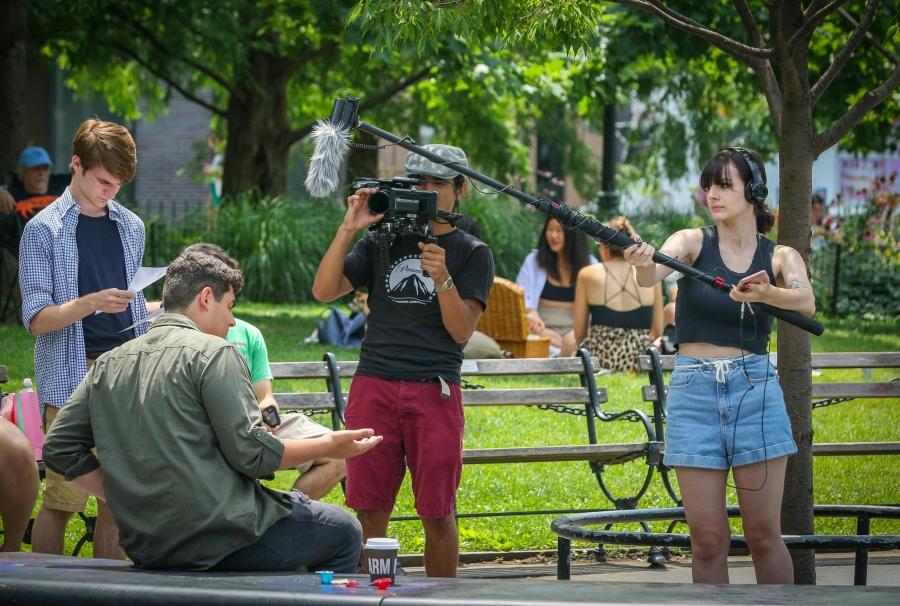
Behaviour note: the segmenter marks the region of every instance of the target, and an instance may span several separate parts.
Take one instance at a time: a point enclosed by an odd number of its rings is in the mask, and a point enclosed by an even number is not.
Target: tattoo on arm
[[[807,282],[797,279],[790,280],[789,287],[791,289],[805,288],[809,289],[811,287]]]

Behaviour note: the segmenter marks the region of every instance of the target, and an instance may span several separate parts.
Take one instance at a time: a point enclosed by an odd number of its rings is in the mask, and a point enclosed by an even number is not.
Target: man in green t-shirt
[[[272,387],[272,375],[270,369],[266,344],[260,330],[248,322],[235,318],[235,325],[229,329],[226,339],[234,344],[248,364],[252,385],[261,411],[271,405],[277,406]],[[293,487],[315,500],[319,500],[329,493],[347,474],[344,460],[321,458],[305,462],[295,467],[300,473]],[[277,428],[268,428],[274,435],[283,439],[303,439],[316,438],[327,434],[333,430],[315,422],[304,414],[294,412],[280,415],[281,423]],[[200,243],[189,246],[186,250],[199,252],[211,255],[219,259],[234,269],[239,269],[239,263],[218,245],[207,243]]]

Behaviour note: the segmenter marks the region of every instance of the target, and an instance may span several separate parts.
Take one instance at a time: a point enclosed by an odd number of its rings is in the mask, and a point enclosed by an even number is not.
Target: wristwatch
[[[453,278],[449,275],[446,280],[441,284],[435,284],[435,292],[441,292],[449,290],[453,288],[454,286]]]

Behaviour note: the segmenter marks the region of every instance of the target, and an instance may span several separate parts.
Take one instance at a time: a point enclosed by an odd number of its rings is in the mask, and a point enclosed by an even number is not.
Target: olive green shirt
[[[231,344],[221,338],[203,333],[188,317],[178,314],[163,314],[147,333],[101,356],[59,413],[47,436],[43,451],[46,466],[70,480],[101,467],[106,499],[120,530],[120,545],[136,564],[151,568],[208,569],[233,551],[256,542],[269,527],[292,511],[289,495],[262,487],[257,479],[271,474],[279,467],[285,445],[260,426],[261,418],[245,361]],[[90,450],[96,446],[97,458]]]

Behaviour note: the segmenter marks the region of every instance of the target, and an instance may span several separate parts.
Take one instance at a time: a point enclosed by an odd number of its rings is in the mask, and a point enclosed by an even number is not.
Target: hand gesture
[[[431,277],[435,284],[443,284],[450,275],[445,263],[445,250],[436,244],[432,243],[419,242],[418,245],[421,252],[420,256],[421,266],[424,271]]]
[[[767,272],[760,272],[749,280],[743,280],[737,285],[732,288],[729,294],[731,299],[740,302],[764,302],[772,288]]]
[[[529,326],[529,331],[533,334],[540,334],[546,327],[545,323],[536,310],[531,310],[527,312],[526,316]]]
[[[329,450],[326,456],[337,459],[347,459],[364,453],[371,449],[383,440],[383,436],[374,436],[374,430],[370,428],[363,429],[335,431],[324,436],[331,442]]]
[[[0,186],[0,214],[14,214],[16,207],[16,203],[12,195],[4,188]]]
[[[348,209],[343,221],[342,227],[349,230],[352,230],[354,234],[360,230],[381,220],[384,215],[380,214],[374,215],[369,212],[368,203],[369,198],[377,192],[377,188],[361,188],[348,198]]]
[[[119,313],[125,311],[135,296],[134,292],[111,288],[90,294],[91,300],[91,308],[95,311],[101,311],[107,313]]]
[[[652,260],[653,254],[657,251],[654,247],[647,243],[637,239],[637,244],[624,248],[624,257],[627,262],[637,267],[653,267],[656,263]]]

